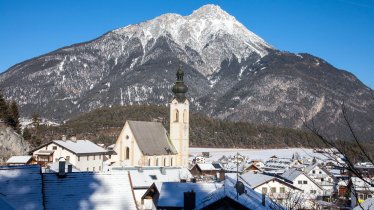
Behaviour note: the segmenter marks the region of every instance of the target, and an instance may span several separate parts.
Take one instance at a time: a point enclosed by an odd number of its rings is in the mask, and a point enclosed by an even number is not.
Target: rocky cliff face
[[[13,130],[11,128],[0,125],[0,165],[5,163],[9,158],[10,157],[14,155],[25,155],[29,149],[29,146],[27,142],[25,142],[23,138]]]
[[[171,88],[175,80],[175,71],[181,64],[185,71],[185,81],[189,88],[188,96],[191,101],[192,109],[205,113],[218,118],[300,128],[304,119],[309,122],[313,120],[329,135],[339,138],[344,138],[348,136],[341,117],[341,104],[343,100],[355,120],[354,125],[366,140],[374,137],[374,101],[371,96],[370,89],[364,85],[352,74],[335,68],[321,59],[307,54],[294,54],[280,51],[273,48],[262,39],[247,29],[233,17],[214,5],[207,5],[195,11],[190,16],[182,16],[175,14],[166,14],[151,20],[112,31],[94,40],[66,47],[15,65],[0,75],[0,87],[8,98],[19,102],[23,115],[28,116],[35,112],[48,119],[65,120],[83,112],[104,106],[134,104],[153,104],[166,105],[172,97]]]

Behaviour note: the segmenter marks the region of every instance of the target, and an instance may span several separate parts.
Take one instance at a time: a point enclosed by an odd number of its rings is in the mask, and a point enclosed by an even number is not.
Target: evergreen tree
[[[29,129],[27,127],[23,129],[23,136],[24,140],[29,141],[32,139],[32,135]]]
[[[9,118],[8,105],[0,89],[0,120],[2,120],[6,123],[8,123]]]
[[[32,125],[37,128],[38,127],[39,127],[41,120],[39,115],[35,113],[32,115]]]
[[[14,101],[12,101],[9,106],[10,122],[10,126],[19,133],[20,133],[20,129],[19,114],[17,103]]]

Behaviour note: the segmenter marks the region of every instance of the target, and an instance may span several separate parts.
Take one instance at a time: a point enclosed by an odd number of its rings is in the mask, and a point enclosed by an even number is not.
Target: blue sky
[[[193,0],[140,0],[134,1],[114,0],[101,1],[91,0],[77,1],[69,0],[53,1],[23,0],[0,0],[0,72],[4,71],[14,64],[51,51],[64,46],[93,39],[110,30],[150,19],[165,13],[177,13],[186,16],[203,5],[210,3],[218,5],[230,14],[234,16],[250,30],[257,34],[277,49],[298,53],[303,52],[309,53],[322,58],[336,67],[352,72],[365,84],[373,89],[374,85],[374,0],[227,0],[215,1]]]

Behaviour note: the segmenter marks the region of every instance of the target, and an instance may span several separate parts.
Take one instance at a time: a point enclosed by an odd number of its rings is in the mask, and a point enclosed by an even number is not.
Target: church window
[[[126,139],[129,139],[129,137],[130,136],[126,135]]]
[[[126,147],[126,159],[129,159],[129,154],[130,152],[129,147]]]
[[[179,120],[179,111],[177,110],[175,110],[174,118],[174,122],[178,122]]]
[[[186,123],[188,122],[188,115],[187,110],[184,110],[183,117],[183,122]]]
[[[151,166],[151,158],[148,158],[148,166]]]
[[[170,161],[170,166],[174,165],[173,164],[173,158],[171,156]]]
[[[166,166],[166,158],[164,158],[164,162],[163,165]]]
[[[158,158],[156,158],[156,161],[155,166],[158,166]]]

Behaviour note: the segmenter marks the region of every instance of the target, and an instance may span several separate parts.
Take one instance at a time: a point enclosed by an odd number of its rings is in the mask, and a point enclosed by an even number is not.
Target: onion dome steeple
[[[176,98],[178,102],[184,102],[186,98],[185,94],[188,90],[188,88],[184,83],[183,79],[184,75],[184,73],[181,66],[180,66],[176,74],[177,80],[172,89],[173,93],[175,94],[175,98]]]

